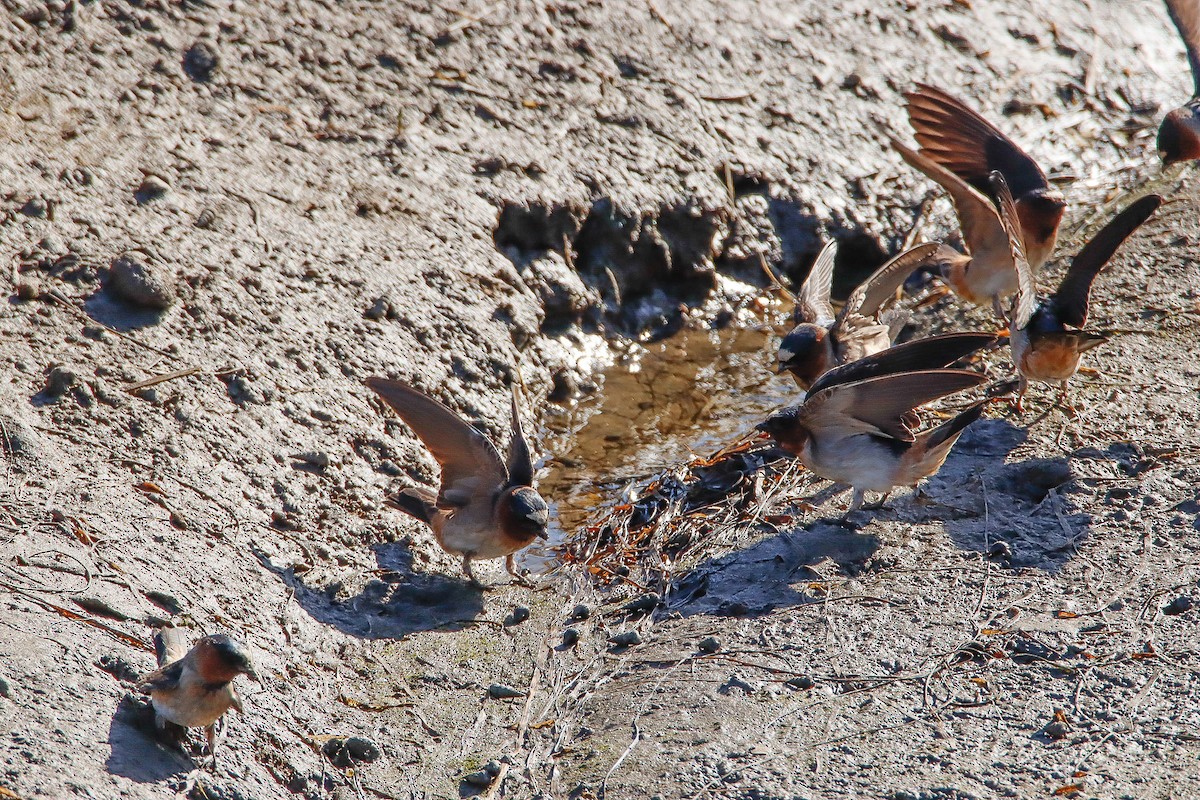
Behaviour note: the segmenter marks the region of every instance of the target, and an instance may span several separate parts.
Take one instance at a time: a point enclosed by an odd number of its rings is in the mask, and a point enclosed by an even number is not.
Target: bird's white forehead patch
[[[795,353],[784,347],[780,347],[778,354],[778,359],[781,363],[789,361],[795,357]]]
[[[527,519],[534,522],[541,522],[544,516],[545,516],[542,511],[535,509],[528,512],[523,516]]]

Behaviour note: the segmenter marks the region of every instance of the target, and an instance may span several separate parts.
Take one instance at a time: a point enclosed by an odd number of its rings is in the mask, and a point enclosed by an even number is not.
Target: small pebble
[[[389,297],[380,297],[373,301],[372,306],[363,314],[366,318],[374,320],[384,320],[382,319],[394,320],[399,318],[399,313],[395,304]]]
[[[47,374],[47,378],[44,391],[48,396],[59,397],[80,383],[79,369],[73,365],[59,364],[51,367]]]
[[[491,698],[496,699],[510,699],[524,697],[525,693],[517,689],[503,684],[493,684],[488,687],[488,693]]]
[[[1064,739],[1069,732],[1069,728],[1067,724],[1059,720],[1056,720],[1046,725],[1043,731],[1046,737],[1055,740]]]
[[[520,624],[528,620],[532,616],[529,608],[522,606],[517,606],[512,611],[508,621],[512,625]]]
[[[626,604],[623,608],[626,612],[633,613],[645,613],[651,611],[659,605],[661,601],[660,596],[656,593],[650,592]]]
[[[479,788],[483,789],[489,787],[494,779],[494,777],[484,770],[481,770],[476,772],[470,773],[463,777],[463,782],[473,787]]]
[[[1194,608],[1195,604],[1193,600],[1190,596],[1184,595],[1176,598],[1163,608],[1164,614],[1171,615],[1180,615],[1186,613]]]
[[[590,617],[591,613],[591,609],[586,604],[579,604],[574,607],[570,616],[570,619],[575,620],[584,620]]]
[[[810,676],[796,676],[785,681],[785,685],[795,689],[806,690],[813,688],[815,686],[815,682]]]
[[[567,647],[571,647],[577,644],[580,638],[580,634],[578,630],[574,628],[568,628],[563,631],[562,640],[562,644]]]
[[[171,189],[170,183],[163,177],[153,174],[147,174],[135,192],[135,197],[139,203],[143,204],[156,199],[160,198],[168,193]]]
[[[14,693],[10,682],[2,675],[0,675],[0,696],[10,700],[13,699]]]
[[[52,234],[43,238],[39,244],[40,249],[49,254],[54,255],[62,255],[66,253],[67,249],[60,238]]]
[[[219,57],[211,45],[203,41],[196,41],[185,53],[182,60],[182,66],[185,73],[194,81],[201,83],[208,82],[219,65]]]
[[[640,634],[637,630],[630,630],[625,632],[609,637],[608,641],[618,647],[626,647],[640,644],[642,641]]]
[[[106,286],[109,292],[121,299],[134,304],[157,309],[166,309],[176,300],[175,291],[168,278],[164,269],[141,253],[131,252],[120,256],[112,262]]]
[[[710,636],[702,640],[698,644],[698,650],[704,653],[715,653],[720,650],[721,646],[720,641],[715,637]]]
[[[291,458],[321,469],[327,468],[331,462],[330,456],[325,451],[311,451],[294,454]]]
[[[366,737],[352,736],[347,738],[336,738],[326,741],[322,747],[323,752],[336,767],[351,767],[357,764],[372,763],[380,758],[381,752],[377,745]]]
[[[39,281],[28,276],[21,276],[16,283],[16,293],[19,299],[23,301],[28,301],[38,299],[42,294],[42,287]]]

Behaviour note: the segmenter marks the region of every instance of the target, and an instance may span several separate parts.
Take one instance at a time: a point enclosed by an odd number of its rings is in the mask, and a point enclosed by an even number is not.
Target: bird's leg
[[[216,757],[217,741],[216,722],[205,728],[206,741],[209,753],[209,765],[215,774],[216,770]]]
[[[514,555],[510,553],[506,558],[505,563],[506,569],[510,575],[514,578],[515,582],[528,588],[533,588],[535,584],[523,575],[518,572],[516,567]]]
[[[1024,413],[1024,409],[1023,400],[1028,388],[1029,382],[1024,376],[1020,376],[1018,390],[1016,398],[1012,403],[1012,408],[1020,415]]]
[[[486,590],[487,587],[477,579],[471,567],[471,554],[463,553],[462,569],[464,573],[468,578],[472,586],[480,590]]]
[[[847,510],[845,516],[847,517],[852,513],[862,508],[865,500],[865,490],[857,488],[854,488],[851,504]]]
[[[875,504],[865,505],[863,507],[870,510],[883,510],[887,501],[892,491],[890,490],[884,493],[880,499]]]
[[[1077,409],[1070,400],[1068,390],[1068,381],[1064,380],[1060,382],[1060,389],[1058,402],[1064,409],[1064,410],[1071,419],[1077,419],[1079,414]]]
[[[1002,307],[1000,295],[992,295],[992,306],[995,316],[1002,322],[1006,324],[1008,323],[1008,318]]]

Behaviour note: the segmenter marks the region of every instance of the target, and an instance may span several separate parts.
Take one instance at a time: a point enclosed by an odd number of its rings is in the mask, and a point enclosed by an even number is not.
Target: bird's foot
[[[505,560],[506,571],[514,578],[513,582],[527,588],[536,588],[537,584],[528,577],[528,570],[520,571],[515,562],[514,556],[510,554]]]

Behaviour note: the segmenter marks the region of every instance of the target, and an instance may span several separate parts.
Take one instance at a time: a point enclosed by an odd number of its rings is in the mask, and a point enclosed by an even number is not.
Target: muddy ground
[[[468,3],[440,9],[400,3],[6,0],[0,26],[0,243],[10,266],[0,320],[2,475],[0,498],[0,797],[529,797],[1192,797],[1200,795],[1200,657],[1196,643],[1200,302],[1196,170],[1160,173],[1152,149],[1157,120],[1190,89],[1181,45],[1158,4],[985,2]],[[905,493],[854,533],[821,521],[849,499],[804,475],[774,497],[774,526],[752,520],[700,542],[687,560],[656,566],[662,605],[646,614],[621,610],[637,588],[600,589],[579,569],[545,575],[540,592],[511,587],[495,564],[481,571],[498,589],[473,591],[423,528],[381,506],[388,490],[436,474],[412,437],[361,386],[368,374],[405,376],[497,434],[506,422],[505,386],[519,375],[548,442],[572,446],[553,426],[567,413],[545,398],[594,409],[604,367],[639,341],[709,326],[778,323],[787,308],[755,305],[759,244],[778,271],[800,278],[823,235],[843,240],[839,274],[850,282],[911,236],[947,237],[953,220],[943,200],[917,214],[932,187],[881,147],[876,122],[905,130],[899,93],[921,78],[961,94],[1013,132],[1068,193],[1063,253],[1146,182],[1177,198],[1128,246],[1101,283],[1092,325],[1129,331],[1093,354],[1075,389],[1084,416],[1072,423],[1038,391],[1024,419],[1003,413],[970,429],[923,499]],[[150,741],[130,680],[151,667],[150,626],[170,616],[201,631],[228,630],[248,643],[264,680],[243,686],[248,713],[231,719],[215,775]],[[366,735],[383,755],[350,769],[321,755],[328,740]],[[920,314],[916,329],[988,326],[987,316],[944,303]],[[700,390],[742,391],[701,370]],[[791,501],[815,494],[828,505],[811,513]],[[634,629],[642,643],[621,648],[608,638]],[[1004,352],[988,356],[989,370],[1005,372]],[[550,473],[565,463],[539,447]],[[747,401],[745,429],[763,409]],[[520,696],[493,700],[494,684]]]

